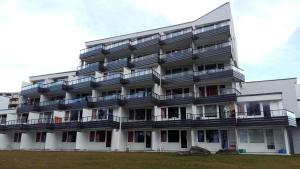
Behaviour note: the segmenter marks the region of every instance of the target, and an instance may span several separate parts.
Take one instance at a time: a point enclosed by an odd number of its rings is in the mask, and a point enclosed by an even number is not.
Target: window
[[[69,111],[65,111],[64,121],[69,121],[69,116],[70,112]]]
[[[145,109],[136,109],[135,116],[135,120],[145,120]]]
[[[90,131],[90,142],[94,142],[95,140],[95,131]]]
[[[179,130],[168,130],[168,142],[172,142],[170,143],[175,142],[179,142]]]
[[[77,132],[75,131],[70,131],[66,132],[63,132],[62,135],[62,142],[76,142],[76,138]]]
[[[77,121],[79,116],[79,110],[71,110],[70,115],[70,121]]]
[[[166,108],[161,108],[161,118],[166,118],[167,116],[166,112]]]
[[[6,124],[6,121],[7,115],[0,115],[0,124]]]
[[[264,143],[264,134],[263,129],[250,129],[248,130],[249,134],[249,137],[250,143]]]
[[[248,130],[246,129],[240,129],[239,132],[239,137],[240,143],[248,143]]]
[[[266,133],[267,147],[269,149],[275,149],[274,136],[273,130],[271,129],[266,129]]]
[[[21,142],[21,139],[22,133],[17,133],[19,132],[15,133],[14,134],[14,142],[19,143]]]
[[[205,117],[217,117],[217,106],[215,105],[205,105]]]
[[[128,131],[128,142],[133,142],[133,132],[132,131]]]
[[[97,109],[92,109],[92,119],[96,119]]]
[[[134,111],[135,110],[131,109],[129,111],[129,120],[134,120]]]
[[[215,85],[211,86],[207,86],[206,88],[207,94],[207,96],[214,96],[218,95],[218,87]]]
[[[137,143],[143,143],[144,141],[144,131],[135,131],[134,137],[134,141]]]
[[[205,69],[208,70],[213,70],[217,68],[217,65],[215,64],[208,64],[210,65],[205,65]]]
[[[205,87],[199,87],[199,96],[201,97],[205,97]]]
[[[36,142],[40,142],[44,143],[46,140],[46,132],[37,132],[36,135]]]
[[[105,142],[105,131],[96,131],[96,142]]]
[[[161,133],[161,142],[167,142],[167,131],[166,130],[162,130]]]
[[[265,117],[270,117],[271,115],[270,107],[270,103],[268,102],[263,102],[263,112]]]
[[[204,131],[202,130],[198,130],[198,142],[204,142]]]
[[[168,110],[168,118],[179,118],[179,114],[178,107],[169,107]]]
[[[259,102],[251,102],[246,104],[247,110],[247,112],[248,116],[261,115],[260,105]]]
[[[197,114],[196,118],[199,119],[201,119],[203,116],[203,106],[197,106]]]
[[[206,142],[211,143],[218,143],[219,141],[219,131],[217,130],[206,130]]]
[[[107,119],[107,112],[108,110],[104,108],[100,108],[98,111],[98,119],[104,120],[102,119]]]
[[[238,108],[238,113],[240,114],[244,114],[245,110],[244,107],[244,103],[239,103],[237,104]]]

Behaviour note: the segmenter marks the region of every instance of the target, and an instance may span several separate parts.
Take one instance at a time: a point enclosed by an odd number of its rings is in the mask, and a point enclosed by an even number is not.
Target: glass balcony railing
[[[92,51],[99,49],[102,49],[103,47],[103,45],[98,45],[93,47],[92,47],[80,50],[80,54],[84,54],[89,52]]]
[[[193,75],[193,71],[191,70],[187,71],[185,71],[177,73],[171,74],[166,75],[162,76],[162,79],[169,79],[178,77],[182,77],[188,75]]]
[[[104,47],[106,50],[110,50],[109,49],[117,47],[125,44],[129,44],[130,42],[130,40],[123,40],[125,41],[116,42],[118,43],[113,43]]]
[[[160,36],[161,35],[158,34],[154,35],[142,38],[135,40],[130,44],[134,45],[145,42],[155,39],[159,38]]]
[[[89,64],[87,64],[82,66],[78,66],[78,70],[86,69],[89,68],[98,66],[100,64],[97,62]]]
[[[159,96],[160,100],[173,100],[177,98],[187,98],[194,97],[194,93],[193,92],[189,92],[189,93],[176,94],[170,95],[161,95]]]
[[[35,88],[39,88],[39,87],[43,88],[44,86],[45,85],[41,83],[37,83],[35,84],[27,85],[22,87],[22,91],[31,89]]]
[[[96,80],[94,81],[98,82],[105,81],[113,79],[120,78],[122,77],[122,73],[113,73],[115,74],[106,75],[102,77],[96,78]]]
[[[171,33],[161,36],[161,40],[163,40],[179,36],[187,33],[192,32],[192,28],[186,28],[188,29],[184,29],[176,32]]]
[[[261,111],[249,112],[238,112],[238,118],[255,118],[264,117],[266,118],[286,116],[290,117],[294,119],[296,118],[295,113],[292,112],[288,110],[284,109],[280,109],[276,110]]]
[[[83,77],[85,78],[81,78],[76,80],[68,81],[68,85],[73,85],[86,82],[94,82],[95,80],[95,78],[93,77]]]
[[[208,51],[214,50],[229,46],[231,45],[231,42],[226,42],[224,43],[219,44],[215,45],[214,45],[207,47],[193,50],[193,52],[194,54],[201,53]]]
[[[88,97],[81,97],[83,98],[69,99],[64,101],[64,102],[67,106],[67,104],[79,103],[83,102],[88,101]]]
[[[160,59],[165,59],[174,55],[183,54],[194,51],[191,49],[193,48],[188,48],[186,49],[185,49],[177,51],[162,55],[160,55]]]
[[[212,25],[199,28],[195,30],[194,29],[194,34],[196,34],[209,31],[212,30],[225,26],[229,25],[230,23],[231,22],[228,21],[224,22]]]
[[[194,71],[194,76],[199,76],[203,75],[216,73],[225,71],[229,70],[233,70],[239,72],[239,73],[243,73],[243,70],[232,65],[230,66],[226,66],[223,68],[210,69],[206,70],[198,71]]]
[[[150,59],[159,57],[158,56],[158,54],[156,53],[152,54],[139,57],[132,59],[131,60],[132,63],[140,61]]]
[[[132,77],[137,77],[145,75],[152,74],[152,73],[158,77],[159,77],[159,75],[155,70],[151,69],[146,69],[148,70],[143,70],[127,74],[126,74],[122,77],[125,79],[134,78]]]
[[[47,101],[41,102],[40,101],[39,106],[49,106],[54,105],[63,104],[66,102],[63,100],[53,100],[51,101]]]
[[[55,86],[66,85],[67,85],[67,82],[62,80],[60,81],[54,82],[45,84],[44,86],[47,88]]]

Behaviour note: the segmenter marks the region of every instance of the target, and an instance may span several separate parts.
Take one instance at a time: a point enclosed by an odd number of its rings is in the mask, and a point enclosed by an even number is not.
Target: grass
[[[244,155],[219,155],[197,156],[178,156],[173,153],[123,153],[109,152],[105,153],[99,152],[41,152],[19,151],[0,151],[0,169],[93,169],[97,168],[102,169],[161,169],[159,168],[167,169],[198,169],[300,169],[300,156],[290,156]]]

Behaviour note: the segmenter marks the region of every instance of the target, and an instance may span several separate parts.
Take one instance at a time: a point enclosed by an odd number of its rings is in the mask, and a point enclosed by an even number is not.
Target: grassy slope
[[[199,156],[180,156],[170,153],[110,153],[88,152],[37,152],[15,151],[0,151],[0,169],[72,169],[90,169],[94,168],[117,169],[156,169],[160,168],[169,169],[175,169],[179,168],[184,169],[220,169],[218,168],[227,169],[300,169],[300,156],[266,156],[244,155],[221,155]]]

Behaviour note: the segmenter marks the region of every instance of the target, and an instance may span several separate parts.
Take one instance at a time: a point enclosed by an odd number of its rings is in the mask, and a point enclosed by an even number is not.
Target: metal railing
[[[157,58],[158,58],[159,54],[158,56],[158,53],[154,53],[154,54],[147,55],[136,58],[131,59],[131,61],[132,63],[144,60],[148,59]]]
[[[45,88],[50,88],[48,87],[63,85],[67,85],[67,81],[61,80],[59,81],[53,82],[45,84],[44,85]]]
[[[103,45],[101,44],[93,47],[87,48],[80,50],[80,54],[82,54],[92,51],[99,49],[102,49],[103,47]]]
[[[279,109],[277,110],[262,111],[254,112],[238,112],[238,118],[250,118],[265,117],[266,118],[270,117],[274,117],[287,116],[292,118],[296,118],[295,113],[292,112],[288,110],[284,109]]]
[[[68,81],[68,85],[73,85],[86,82],[94,82],[95,80],[95,78],[93,77],[84,77],[79,79]]]
[[[64,104],[68,105],[67,104],[79,103],[83,102],[88,101],[88,97],[81,97],[83,98],[69,99],[64,101]]]
[[[40,88],[38,87],[44,88],[44,84],[40,83],[35,83],[37,84],[32,84],[24,86],[23,86],[21,90],[24,91],[22,90],[27,90],[35,88]]]
[[[206,26],[199,28],[197,28],[196,31],[195,29],[193,33],[196,34],[212,30],[225,26],[229,25],[230,23],[231,22],[228,21],[220,23],[207,26]]]
[[[145,69],[147,70],[143,70],[139,71],[126,74],[123,75],[123,78],[126,79],[134,77],[142,76],[144,75],[153,74],[159,78],[160,77],[159,73],[152,69]]]
[[[128,99],[141,98],[152,96],[153,92],[140,92],[136,93],[127,95],[125,95],[125,99]]]
[[[104,75],[106,76],[96,78],[95,82],[96,81],[97,82],[109,80],[113,79],[120,78],[123,76],[122,73],[113,73],[115,74]]]
[[[98,62],[94,62],[96,63],[87,64],[80,66],[78,66],[77,70],[80,70],[92,67],[95,67],[101,64]]]
[[[104,101],[115,100],[119,100],[117,99],[122,100],[124,99],[124,96],[119,94],[114,94],[112,95],[105,96],[95,97],[88,97],[88,101],[91,102],[95,102],[93,103],[98,102]]]
[[[191,52],[194,50],[192,48],[189,48],[185,49],[173,52],[166,54],[160,55],[160,59],[165,59],[174,55],[182,54]]]
[[[161,36],[159,34],[155,34],[155,35],[150,36],[138,39],[131,42],[132,45],[134,45],[145,42],[155,39],[159,38]]]
[[[209,69],[207,70],[198,71],[194,71],[194,76],[199,76],[208,74],[212,74],[225,71],[229,70],[233,70],[239,72],[239,73],[243,73],[243,70],[232,65],[228,66],[224,66],[224,68]]]
[[[161,95],[159,96],[160,100],[172,100],[178,98],[187,98],[194,97],[194,93],[192,92],[188,92],[190,93],[186,93],[171,95]]]
[[[165,35],[161,36],[161,40],[163,40],[179,36],[193,31],[192,28],[188,28],[175,32],[169,33]]]
[[[202,53],[204,52],[218,49],[232,45],[231,44],[231,42],[225,42],[223,43],[222,43],[206,47],[198,49],[194,49],[193,52],[193,54]]]
[[[41,102],[40,101],[39,106],[48,106],[53,105],[64,104],[65,102],[65,100],[50,100],[52,101],[47,101]]]
[[[162,79],[166,79],[178,77],[182,77],[188,75],[193,75],[193,71],[191,70],[187,70],[189,71],[184,71],[177,73],[166,75],[162,76]]]
[[[130,40],[124,40],[119,42],[113,43],[109,45],[104,46],[104,49],[108,50],[109,49],[123,45],[128,43],[129,44],[130,44]]]

